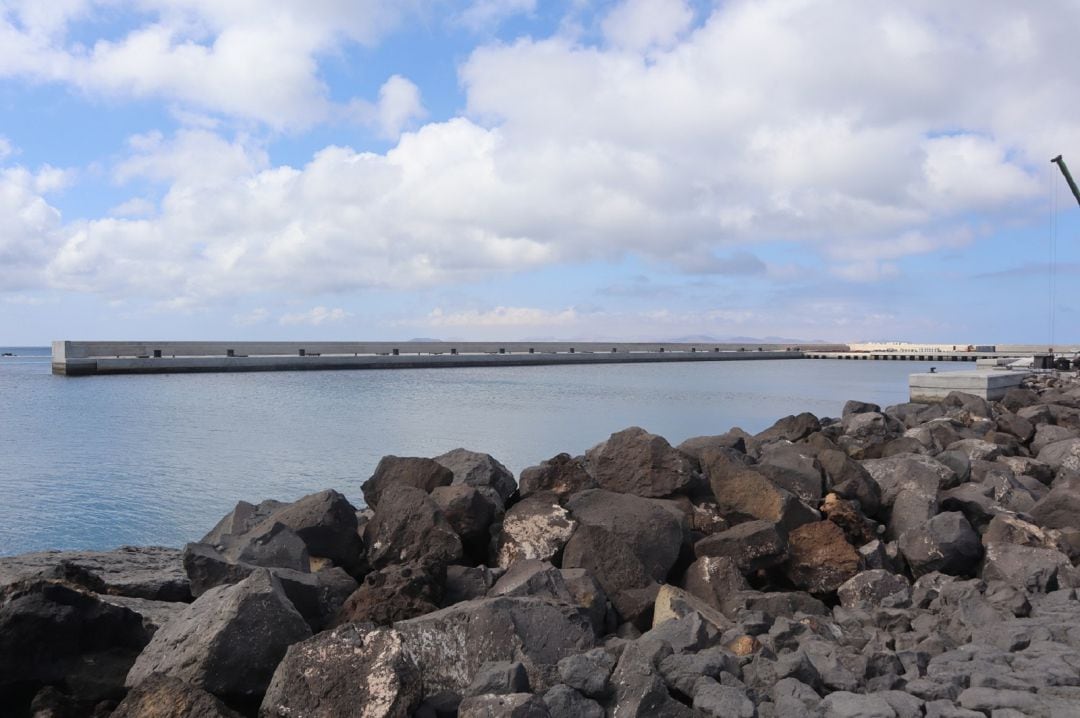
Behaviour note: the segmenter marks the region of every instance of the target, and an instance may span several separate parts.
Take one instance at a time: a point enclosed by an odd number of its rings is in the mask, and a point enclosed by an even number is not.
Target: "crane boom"
[[[1057,156],[1050,161],[1056,163],[1064,176],[1074,196],[1080,205],[1080,190],[1077,186],[1070,173],[1066,164],[1061,155]]]

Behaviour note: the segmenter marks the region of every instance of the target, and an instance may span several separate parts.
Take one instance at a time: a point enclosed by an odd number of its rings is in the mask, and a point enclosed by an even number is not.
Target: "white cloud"
[[[139,13],[146,21],[117,39],[99,39],[87,48],[68,37],[70,23],[94,9],[99,15],[116,10],[99,2],[25,2],[0,6],[0,76],[21,76],[48,82],[66,82],[88,92],[124,97],[154,97],[237,118],[255,120],[277,128],[305,127],[323,119],[333,110],[328,91],[318,72],[318,56],[336,50],[346,43],[372,44],[399,20],[410,4],[376,0],[323,0],[301,4],[286,0],[128,0],[117,4]]]
[[[412,289],[568,262],[616,259],[630,253],[695,271],[782,276],[791,267],[758,261],[755,244],[783,240],[821,257],[834,276],[863,281],[893,277],[907,258],[977,241],[968,224],[973,213],[1001,212],[1032,217],[1039,175],[1051,155],[1080,142],[1080,94],[1064,91],[1078,82],[1065,28],[1080,23],[1080,6],[1066,3],[934,2],[736,0],[718,5],[700,23],[649,36],[649,49],[584,45],[561,35],[479,47],[460,68],[467,115],[406,131],[384,155],[328,146],[302,166],[273,166],[259,143],[206,126],[136,137],[114,175],[120,183],[147,179],[168,184],[157,214],[93,219],[62,226],[54,213],[23,240],[0,239],[0,248],[34,243],[33,262],[48,262],[47,278],[59,288],[191,302],[264,291],[320,293],[361,288]],[[250,5],[177,0],[155,25],[118,41],[132,46],[162,36],[160,74],[187,73],[187,54],[204,75],[246,31],[259,37],[234,54],[238,63],[259,61],[262,42],[296,43],[284,53],[308,70],[295,73],[272,66],[291,102],[319,91],[314,48],[332,48],[339,31],[327,30],[326,0],[298,21],[299,5],[244,16]],[[419,91],[405,78],[390,78],[371,120],[391,137],[422,113]],[[270,81],[257,72],[235,99],[250,117],[266,113],[281,100],[244,98]],[[24,177],[16,207],[33,206],[45,186]],[[56,31],[16,32],[31,52]],[[297,22],[298,36],[283,40],[275,16]],[[0,39],[0,68],[18,62]],[[64,78],[68,61],[57,55],[54,68]],[[91,67],[97,46],[75,64]],[[346,29],[340,32],[361,42],[365,34]]]
[[[0,134],[0,161],[3,161],[14,153],[15,149],[9,139]]]
[[[148,217],[155,213],[157,208],[155,203],[145,198],[139,197],[134,197],[119,204],[109,210],[110,216],[117,217]]]
[[[475,31],[479,31],[491,28],[504,20],[517,14],[532,13],[535,9],[537,4],[536,0],[472,0],[462,12],[456,17],[459,23]]]
[[[435,309],[420,323],[426,326],[441,328],[452,327],[456,328],[467,327],[471,328],[484,327],[548,327],[574,325],[580,317],[573,307],[559,311],[555,311],[526,307],[511,307],[499,306],[489,310],[468,310],[452,312],[445,312],[440,308]]]
[[[633,51],[641,51],[656,47],[666,48],[672,45],[689,26],[693,19],[693,11],[684,0],[625,0],[603,19],[602,28],[605,36],[614,46]]]
[[[258,307],[248,312],[240,314],[233,315],[233,324],[240,326],[250,326],[263,323],[268,320],[270,315],[268,310],[262,307]]]
[[[421,99],[420,90],[413,82],[399,75],[392,75],[380,88],[377,102],[373,104],[364,100],[354,100],[347,111],[356,121],[374,128],[379,136],[385,139],[396,140],[404,130],[427,115]]]
[[[322,306],[317,306],[306,312],[298,313],[288,313],[281,316],[278,322],[282,325],[306,325],[317,326],[328,323],[339,322],[353,315],[341,308],[329,308]]]
[[[0,225],[0,288],[8,291],[44,286],[44,268],[63,241],[60,212],[41,195],[46,191],[56,188],[63,183],[56,170],[46,168],[36,174],[20,167],[0,169],[0,217],[4,218]]]

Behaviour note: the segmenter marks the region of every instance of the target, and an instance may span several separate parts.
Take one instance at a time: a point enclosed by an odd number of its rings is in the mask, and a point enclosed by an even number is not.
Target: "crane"
[[[1061,154],[1051,160],[1052,163],[1056,163],[1064,176],[1067,183],[1079,205],[1080,203],[1080,190],[1073,179]]]

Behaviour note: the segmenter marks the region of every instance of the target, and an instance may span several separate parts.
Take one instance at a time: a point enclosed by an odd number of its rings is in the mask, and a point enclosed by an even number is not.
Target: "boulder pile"
[[[936,718],[1080,715],[1080,384],[1064,376],[1038,376],[994,403],[956,392],[937,404],[878,405],[849,401],[841,417],[789,416],[754,436],[740,429],[672,444],[639,428],[626,428],[579,457],[560,454],[515,476],[490,455],[459,449],[435,458],[385,456],[371,477],[351,490],[365,499],[361,509],[332,489],[289,502],[240,503],[199,541],[177,549],[126,548],[111,552],[47,552],[0,559],[0,714],[20,716],[209,717],[551,717]]]

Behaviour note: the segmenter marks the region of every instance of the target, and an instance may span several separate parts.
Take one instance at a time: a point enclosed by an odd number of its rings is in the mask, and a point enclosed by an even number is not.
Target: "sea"
[[[638,425],[676,444],[692,436],[722,433],[735,426],[757,433],[783,416],[808,410],[819,416],[838,416],[847,398],[887,405],[907,401],[907,374],[936,366],[940,372],[971,367],[965,363],[815,360],[768,360],[618,365],[64,377],[51,375],[49,348],[0,347],[0,376],[0,556],[47,549],[108,549],[123,545],[179,546],[202,537],[238,500],[291,499],[326,488],[335,488],[362,507],[361,486],[385,454],[432,457],[459,446],[491,454],[515,473],[562,452],[578,455],[620,429]]]

